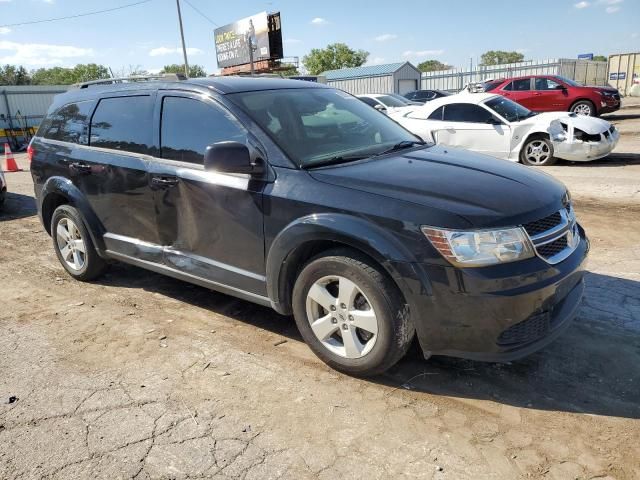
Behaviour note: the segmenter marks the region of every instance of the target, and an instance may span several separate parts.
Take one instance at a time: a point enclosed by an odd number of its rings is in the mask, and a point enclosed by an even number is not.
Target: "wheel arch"
[[[571,112],[574,106],[579,102],[586,102],[590,103],[593,107],[596,114],[598,114],[598,107],[596,102],[595,102],[591,99],[587,97],[581,97],[576,99],[570,104],[569,108],[569,112]]]
[[[297,220],[288,225],[274,240],[269,250],[266,267],[267,292],[275,310],[286,315],[291,314],[291,296],[295,280],[300,269],[308,260],[322,252],[339,247],[350,248],[369,258],[379,266],[394,282],[403,296],[406,288],[405,281],[405,272],[401,272],[397,265],[410,264],[415,260],[413,256],[403,245],[382,229],[363,219],[344,214],[314,214]]]
[[[105,231],[104,227],[93,210],[86,198],[82,193],[69,179],[62,177],[50,177],[43,186],[41,194],[41,205],[40,209],[41,219],[48,234],[51,235],[51,220],[55,209],[61,205],[67,204],[72,206],[78,210],[81,214],[86,227],[97,250],[101,256],[105,249],[103,239],[103,235]]]

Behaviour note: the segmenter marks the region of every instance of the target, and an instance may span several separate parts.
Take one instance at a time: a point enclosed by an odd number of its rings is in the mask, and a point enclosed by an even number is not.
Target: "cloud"
[[[590,6],[590,3],[586,1],[581,1],[574,4],[574,7],[578,9],[582,9],[586,8]]]
[[[524,54],[529,52],[531,50],[527,48],[519,48],[515,50],[518,53]]]
[[[153,49],[149,51],[149,56],[162,56],[176,54],[183,54],[181,47],[172,48],[164,47],[159,47]],[[186,50],[188,55],[198,55],[204,53],[202,50],[194,47],[187,47]]]
[[[294,38],[288,38],[284,40],[285,45],[286,44],[293,45],[293,44],[297,44],[301,43],[301,40]]]
[[[402,53],[402,56],[406,58],[424,57],[429,56],[438,56],[443,54],[445,50],[439,49],[435,50],[424,50],[418,51],[408,50]]]
[[[624,0],[599,0],[598,3],[603,4],[610,5],[614,5],[618,4],[623,3]]]
[[[318,26],[325,25],[329,22],[327,20],[321,17],[316,17],[312,19],[310,23]]]
[[[391,34],[388,33],[380,35],[376,37],[375,36],[375,40],[381,42],[385,42],[387,41],[396,39],[398,36],[395,34]]]
[[[618,12],[620,9],[620,7],[614,6],[610,6],[605,9],[606,13],[610,14]]]
[[[11,29],[7,27],[0,27],[0,34],[5,35],[3,34],[7,34],[11,32]]]
[[[635,32],[631,34],[631,38],[636,38],[640,35],[636,32]]]
[[[41,65],[45,65],[60,64],[64,63],[65,59],[92,56],[95,52],[90,48],[84,48],[67,45],[39,44],[33,43],[20,43],[8,41],[0,41],[0,52],[5,51],[11,52],[9,54],[0,58],[0,63],[2,64]]]

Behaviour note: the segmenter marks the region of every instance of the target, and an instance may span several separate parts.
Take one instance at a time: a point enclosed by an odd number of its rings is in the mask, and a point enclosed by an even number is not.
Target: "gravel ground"
[[[640,106],[631,106],[607,117],[622,130],[622,140],[611,158],[587,164],[564,163],[544,169],[571,187],[579,216],[592,241],[586,297],[577,321],[557,342],[523,361],[499,365],[443,358],[422,359],[415,351],[382,378],[365,381],[342,376],[320,363],[303,344],[292,320],[255,305],[129,266],[115,264],[104,278],[89,284],[76,283],[63,271],[37,218],[29,173],[8,173],[10,193],[0,223],[0,478],[91,478],[388,479],[640,478],[640,160]]]

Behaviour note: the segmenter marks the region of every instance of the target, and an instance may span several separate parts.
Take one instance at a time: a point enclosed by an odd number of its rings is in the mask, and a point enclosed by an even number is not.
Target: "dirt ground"
[[[293,320],[256,305],[129,266],[114,265],[104,278],[85,285],[66,276],[37,217],[30,176],[27,172],[7,174],[10,192],[0,225],[0,479],[52,478],[63,479],[87,478],[394,479],[640,478],[640,134],[640,104],[607,116],[624,134],[612,157],[585,165],[565,163],[544,169],[571,187],[579,216],[592,241],[586,296],[577,321],[557,342],[523,361],[500,365],[443,358],[421,359],[416,350],[382,378],[365,381],[338,374],[317,360],[300,339]]]

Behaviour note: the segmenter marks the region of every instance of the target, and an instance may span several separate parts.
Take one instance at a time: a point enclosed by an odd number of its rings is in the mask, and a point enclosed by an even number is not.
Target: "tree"
[[[432,60],[427,60],[422,62],[418,64],[417,68],[422,72],[427,72],[444,70],[448,70],[452,68],[451,66],[434,59],[430,59]]]
[[[0,85],[27,85],[31,83],[31,80],[27,71],[23,66],[16,66],[7,64],[4,67],[0,66]]]
[[[499,51],[489,51],[482,54],[481,59],[481,65],[495,65],[500,64],[522,62],[524,59],[524,54],[514,51]]]
[[[288,66],[284,69],[277,71],[278,75],[282,77],[298,76],[300,73],[298,69],[293,65],[289,65],[291,66]]]
[[[33,84],[40,85],[67,85],[82,82],[108,78],[111,76],[107,67],[101,65],[90,63],[92,64],[78,64],[72,68],[57,67],[49,68],[41,68],[31,72],[31,79]]]
[[[309,54],[303,57],[302,62],[307,71],[312,75],[317,75],[325,71],[338,69],[348,67],[358,67],[364,64],[367,60],[369,53],[363,50],[353,50],[343,43],[335,43],[329,45],[323,49],[312,49]]]
[[[204,68],[205,67],[195,64],[191,64],[193,65],[189,65],[189,78],[205,77],[208,76]],[[184,74],[184,64],[173,64],[169,65],[165,65],[160,72],[161,74],[168,73],[175,73]]]
[[[594,55],[593,58],[594,61],[608,61],[608,58],[606,56],[600,55]]]

